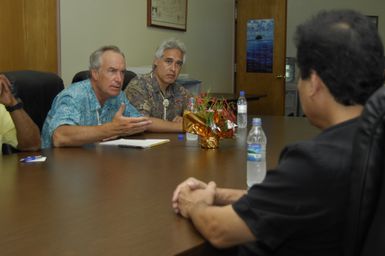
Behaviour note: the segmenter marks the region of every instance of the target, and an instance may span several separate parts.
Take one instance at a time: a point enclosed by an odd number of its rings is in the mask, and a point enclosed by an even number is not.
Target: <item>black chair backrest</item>
[[[73,83],[85,80],[89,78],[90,78],[90,71],[88,70],[84,70],[86,71],[81,71],[75,74],[72,80],[72,84]],[[125,72],[123,84],[122,89],[123,91],[127,86],[128,84],[136,75],[137,74],[131,71],[127,70]]]
[[[373,94],[365,106],[361,119],[359,129],[355,138],[353,146],[353,164],[351,180],[350,199],[347,215],[347,220],[344,237],[343,251],[345,256],[368,256],[385,255],[385,177],[384,173],[385,145],[385,87],[382,87]]]
[[[23,70],[19,71],[14,71],[4,72],[4,74],[14,85],[16,96],[22,100],[24,104],[24,108],[31,118],[38,126],[41,131],[43,125],[47,114],[51,107],[52,102],[54,98],[64,87],[63,81],[57,74],[46,72],[27,70]]]

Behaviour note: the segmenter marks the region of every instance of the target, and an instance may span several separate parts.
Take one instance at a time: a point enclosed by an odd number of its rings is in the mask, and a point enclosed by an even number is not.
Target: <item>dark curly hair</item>
[[[302,25],[298,26],[295,37],[295,41],[297,48],[297,62],[300,72],[301,78],[305,79],[309,78],[312,71],[316,71],[319,76],[328,88],[336,101],[344,105],[354,105],[358,104],[363,105],[374,91],[384,84],[384,52],[382,43],[375,26],[367,17],[355,11],[349,10],[333,10],[331,11],[323,11]]]

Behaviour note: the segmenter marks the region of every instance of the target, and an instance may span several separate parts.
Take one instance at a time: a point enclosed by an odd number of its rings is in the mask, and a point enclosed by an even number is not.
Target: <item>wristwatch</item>
[[[5,107],[8,112],[12,112],[19,109],[22,109],[24,105],[22,101],[19,100],[18,103],[12,106],[5,106]]]

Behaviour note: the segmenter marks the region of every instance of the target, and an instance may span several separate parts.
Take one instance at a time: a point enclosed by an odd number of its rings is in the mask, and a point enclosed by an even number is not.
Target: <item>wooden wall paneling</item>
[[[27,66],[35,69],[57,73],[57,54],[56,9],[56,0],[24,0],[24,8],[25,12],[24,17],[23,31],[24,37],[24,50],[27,60]]]
[[[57,24],[57,0],[0,0],[1,4],[0,19],[0,33],[10,40],[0,40],[0,49],[2,49],[0,60],[0,72],[4,71],[26,69],[45,71],[56,73],[58,72]]]
[[[20,63],[24,63],[23,45],[24,45],[22,32],[20,34],[20,29],[22,26],[22,11],[15,12],[15,10],[22,10],[22,2],[17,0],[0,0],[1,4],[0,15],[0,32],[1,36],[0,45],[1,52],[0,53],[0,71],[14,70],[21,68]]]

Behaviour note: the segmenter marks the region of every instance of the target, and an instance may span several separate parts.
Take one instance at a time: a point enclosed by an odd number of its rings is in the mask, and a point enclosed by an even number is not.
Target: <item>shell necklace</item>
[[[168,99],[164,97],[162,90],[160,90],[160,94],[163,100],[162,105],[163,103],[163,120],[166,120],[167,118],[167,108],[169,105],[169,101]]]

